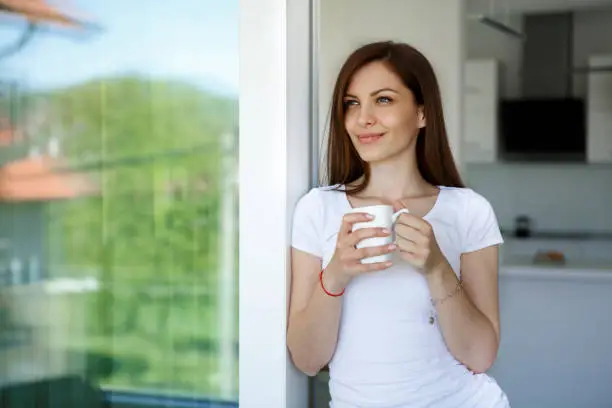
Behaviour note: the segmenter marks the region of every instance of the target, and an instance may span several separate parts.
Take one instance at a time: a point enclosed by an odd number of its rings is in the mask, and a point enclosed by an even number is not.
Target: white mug
[[[408,209],[404,208],[394,212],[392,205],[374,205],[354,208],[348,213],[366,213],[372,215],[374,219],[367,222],[361,222],[353,224],[352,232],[364,228],[386,228],[393,233],[385,237],[374,237],[364,239],[357,244],[357,248],[382,246],[394,243],[394,235],[393,230],[398,217],[403,213],[409,213]],[[361,260],[361,264],[367,264],[390,261],[391,259],[391,253],[388,253],[367,258]]]

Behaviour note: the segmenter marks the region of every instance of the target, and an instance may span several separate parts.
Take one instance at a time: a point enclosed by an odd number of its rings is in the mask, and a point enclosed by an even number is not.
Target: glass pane
[[[44,23],[5,64],[0,74],[0,328],[0,381],[20,384],[83,373],[91,384],[108,389],[238,401],[237,266],[237,166],[238,0],[117,1],[74,0],[62,8],[53,2],[59,13],[78,17],[79,27]],[[25,25],[21,15],[14,15],[6,25],[0,19],[0,37],[17,39]]]

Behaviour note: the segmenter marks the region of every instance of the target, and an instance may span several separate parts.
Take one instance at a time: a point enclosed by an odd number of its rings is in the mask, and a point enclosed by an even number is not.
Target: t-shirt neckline
[[[436,186],[439,190],[438,194],[435,201],[433,205],[427,213],[422,217],[423,219],[428,218],[433,214],[439,205],[443,191],[445,190],[445,186]],[[346,204],[347,210],[351,210],[354,209],[347,195],[345,188],[343,184],[341,192],[343,199]]]

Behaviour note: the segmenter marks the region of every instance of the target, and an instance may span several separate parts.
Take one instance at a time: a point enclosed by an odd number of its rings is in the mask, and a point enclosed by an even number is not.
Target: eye
[[[344,103],[344,107],[347,108],[349,107],[358,105],[358,102],[355,100],[345,100]]]
[[[379,96],[381,97],[377,98],[377,102],[383,104],[388,104],[392,102],[393,100],[391,98],[384,96]]]

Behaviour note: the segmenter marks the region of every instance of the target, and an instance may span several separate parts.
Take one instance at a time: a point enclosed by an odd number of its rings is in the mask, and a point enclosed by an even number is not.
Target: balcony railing
[[[177,408],[238,408],[239,402],[227,401],[211,398],[202,398],[204,397],[195,398],[175,396],[160,395],[153,392],[128,392],[107,390],[105,393],[105,398],[112,408],[137,408],[154,407]]]

